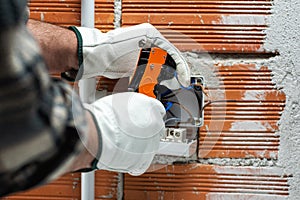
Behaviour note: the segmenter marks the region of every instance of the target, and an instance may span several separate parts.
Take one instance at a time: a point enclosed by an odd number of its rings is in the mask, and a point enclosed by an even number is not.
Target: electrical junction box
[[[204,110],[203,112],[204,100],[203,88],[204,86],[204,78],[200,76],[191,76],[191,85],[186,89],[174,92],[177,94],[170,98],[169,97],[170,102],[173,102],[173,106],[171,109],[166,106],[167,115],[167,119],[165,120],[166,128],[165,132],[164,137],[161,138],[158,154],[159,155],[182,157],[190,157],[195,154],[197,154],[197,149],[199,137],[199,127],[203,126],[204,116]],[[178,102],[179,106],[174,106],[175,102]]]
[[[158,153],[156,154],[163,155],[175,156],[184,157],[189,157],[196,153],[197,145],[197,140],[195,139],[193,140],[187,139],[187,133],[186,129],[182,128],[166,128],[165,135],[165,137],[161,139]]]

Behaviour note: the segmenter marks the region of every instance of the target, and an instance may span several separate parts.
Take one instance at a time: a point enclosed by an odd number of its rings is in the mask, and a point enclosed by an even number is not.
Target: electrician
[[[150,24],[143,24],[126,28],[116,29],[105,34],[96,29],[73,27],[66,29],[37,21],[29,20],[25,26],[24,17],[26,13],[27,0],[2,0],[0,4],[0,57],[1,61],[0,78],[0,196],[4,196],[14,192],[21,191],[46,183],[68,172],[101,169],[139,175],[145,172],[150,165],[159,145],[160,134],[164,131],[164,121],[165,109],[159,101],[141,94],[128,92],[116,94],[99,99],[91,104],[82,104],[79,99],[72,91],[69,85],[59,80],[51,79],[49,73],[63,72],[64,76],[70,79],[84,79],[99,76],[105,76],[111,78],[118,78],[132,74],[136,65],[140,49],[155,46],[166,50],[176,62],[178,78],[182,85],[188,85],[189,77],[189,69],[180,52],[168,41]]]

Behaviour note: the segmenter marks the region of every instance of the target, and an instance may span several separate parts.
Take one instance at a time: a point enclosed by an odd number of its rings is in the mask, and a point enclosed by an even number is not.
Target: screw
[[[143,39],[139,41],[139,47],[143,47],[147,44],[146,43],[145,39]]]
[[[174,130],[171,130],[170,132],[170,136],[174,136]]]
[[[175,132],[175,137],[179,138],[181,134],[179,133],[181,132]]]

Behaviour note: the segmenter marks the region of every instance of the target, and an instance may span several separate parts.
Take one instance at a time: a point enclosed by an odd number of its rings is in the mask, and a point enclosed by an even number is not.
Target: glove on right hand
[[[102,98],[89,105],[85,105],[88,110],[94,115],[95,123],[98,127],[100,131],[99,138],[100,143],[99,150],[101,155],[98,159],[97,168],[112,171],[123,172],[135,175],[139,175],[145,172],[149,167],[159,147],[160,138],[165,129],[163,118],[165,114],[165,110],[162,104],[157,100],[139,93],[127,92],[125,93],[120,93]]]

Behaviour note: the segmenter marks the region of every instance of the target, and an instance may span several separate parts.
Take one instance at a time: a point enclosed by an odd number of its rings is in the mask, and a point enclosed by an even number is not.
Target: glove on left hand
[[[187,63],[179,50],[164,37],[161,34],[155,27],[146,23],[126,28],[120,28],[104,34],[100,30],[81,27],[70,27],[77,35],[79,46],[79,58],[81,73],[82,78],[89,78],[97,76],[105,76],[109,78],[120,78],[124,76],[130,76],[134,71],[140,54],[140,50],[153,47],[158,47],[164,50],[172,57],[176,64],[178,77],[179,82],[184,86],[188,86],[190,82],[190,71]]]

